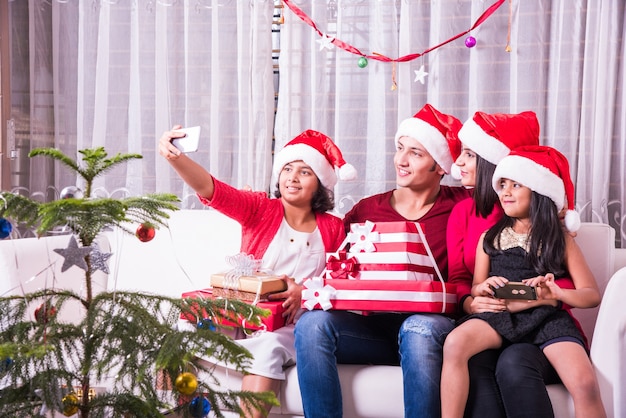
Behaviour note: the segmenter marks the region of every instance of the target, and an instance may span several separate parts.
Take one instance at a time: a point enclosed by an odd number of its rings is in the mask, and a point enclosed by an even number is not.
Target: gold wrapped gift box
[[[210,281],[214,297],[221,297],[241,300],[246,302],[261,301],[267,300],[267,296],[272,293],[282,292],[287,289],[286,283],[282,280],[282,276],[269,275],[261,272],[257,272],[250,276],[242,276],[234,280],[227,278],[227,273],[223,273],[213,274]]]

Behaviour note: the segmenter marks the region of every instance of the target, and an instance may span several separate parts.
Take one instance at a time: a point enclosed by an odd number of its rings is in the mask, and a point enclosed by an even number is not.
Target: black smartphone
[[[494,297],[502,299],[510,299],[533,300],[537,299],[536,289],[521,282],[509,282],[502,287],[498,288],[492,288],[494,291]]]

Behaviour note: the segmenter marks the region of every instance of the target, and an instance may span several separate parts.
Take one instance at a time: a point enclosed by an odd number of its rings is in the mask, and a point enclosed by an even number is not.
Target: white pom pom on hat
[[[345,161],[340,150],[331,138],[315,130],[306,130],[291,140],[275,155],[272,173],[272,188],[274,188],[279,176],[280,172],[285,165],[291,162],[300,160],[309,165],[325,188],[332,190],[338,181],[337,171],[341,180],[352,180],[357,177],[357,173],[356,169]]]
[[[549,198],[554,202],[559,212],[566,208],[564,221],[566,229],[573,232],[578,230],[581,224],[580,215],[575,211],[574,186],[570,176],[568,159],[561,153],[552,147],[536,145],[520,146],[513,150],[497,164],[492,180],[492,186],[498,193],[500,180],[504,178],[516,181],[536,192]]]

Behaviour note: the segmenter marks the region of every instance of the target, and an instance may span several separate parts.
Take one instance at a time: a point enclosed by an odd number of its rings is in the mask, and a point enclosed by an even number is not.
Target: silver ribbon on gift
[[[251,255],[244,253],[240,253],[235,255],[226,257],[226,261],[232,268],[225,273],[223,287],[229,289],[238,290],[239,280],[242,277],[247,276],[251,276],[260,269],[262,260],[257,260]]]

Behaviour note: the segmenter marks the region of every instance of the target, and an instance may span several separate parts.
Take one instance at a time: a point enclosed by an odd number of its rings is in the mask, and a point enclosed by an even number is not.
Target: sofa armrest
[[[624,354],[626,350],[626,310],[623,306],[626,293],[626,268],[622,268],[615,273],[610,280],[603,297],[595,328],[594,339],[591,349],[591,357],[595,367],[602,395],[603,402],[609,417],[626,417],[626,358]]]

